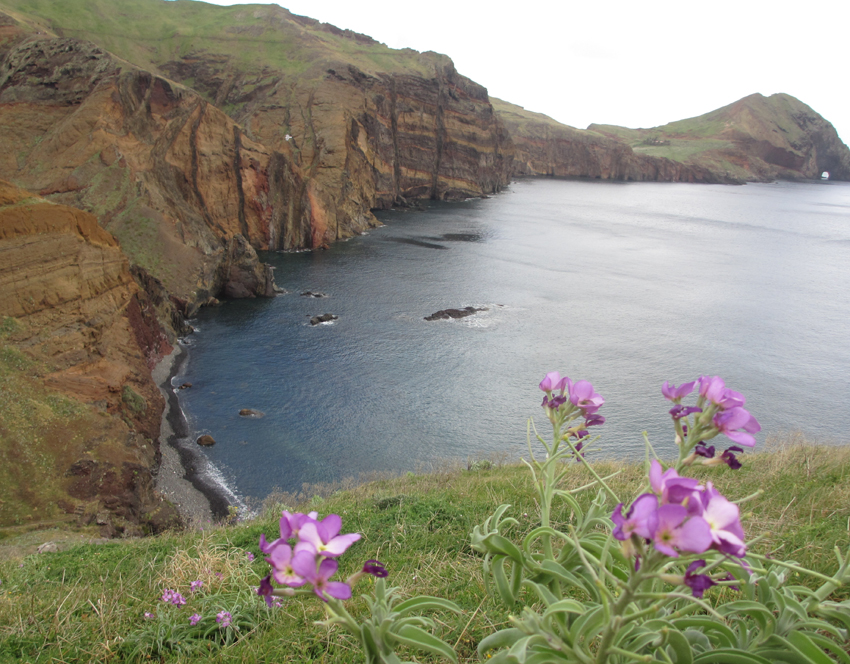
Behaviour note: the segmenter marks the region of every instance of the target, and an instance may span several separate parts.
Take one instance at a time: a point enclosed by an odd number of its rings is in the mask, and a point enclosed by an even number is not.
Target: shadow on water
[[[446,250],[449,248],[442,245],[415,239],[413,238],[389,238],[386,240],[393,242],[418,246],[433,249]]]
[[[485,240],[485,236],[480,233],[446,233],[439,237],[427,238],[436,241],[459,242],[482,242]]]

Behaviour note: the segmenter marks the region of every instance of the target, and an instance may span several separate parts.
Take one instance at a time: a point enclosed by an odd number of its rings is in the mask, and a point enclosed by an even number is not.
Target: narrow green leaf
[[[575,648],[579,642],[579,638],[583,638],[587,644],[592,640],[601,629],[604,622],[603,606],[597,605],[575,621],[570,630],[571,640]]]
[[[694,616],[683,618],[675,619],[671,622],[676,628],[683,631],[688,628],[695,628],[707,635],[715,647],[732,648],[736,645],[737,641],[735,634],[728,626],[718,621],[708,617],[702,616]]]
[[[816,664],[834,664],[833,660],[827,655],[805,634],[799,631],[795,631],[788,634],[787,639],[790,643],[807,656],[810,660]]]
[[[765,644],[758,649],[758,653],[769,659],[780,662],[785,662],[789,664],[822,664],[823,660],[814,660],[787,639],[777,634],[773,634],[766,640]],[[827,656],[826,661],[833,664]],[[823,656],[822,651],[817,651]]]
[[[405,615],[413,611],[436,611],[445,610],[457,613],[463,612],[458,605],[451,601],[442,598],[427,596],[419,596],[404,601],[395,607],[394,612],[401,616]]]
[[[493,633],[481,640],[477,648],[478,654],[484,658],[489,650],[494,650],[506,647],[512,645],[525,634],[520,630],[515,628],[509,628]]]
[[[583,604],[575,600],[569,599],[563,599],[549,606],[543,614],[544,618],[554,613],[564,612],[567,613],[584,614],[587,609]]]
[[[820,634],[811,633],[807,635],[812,641],[823,649],[828,650],[843,664],[850,664],[850,656],[841,645]]]
[[[669,629],[666,634],[667,649],[673,652],[675,656],[674,660],[676,664],[693,664],[693,654],[690,642],[687,639],[682,633],[675,629]]]
[[[721,648],[710,652],[702,653],[694,658],[694,664],[774,664],[769,660],[756,654],[736,649]]]
[[[439,655],[456,663],[457,661],[457,656],[453,648],[440,639],[425,631],[417,627],[411,626],[405,626],[393,635],[397,640],[412,648],[423,650]]]
[[[513,586],[508,580],[504,567],[504,557],[498,556],[493,559],[491,571],[497,591],[503,602],[509,607],[513,606],[516,601],[516,596],[512,591]]]
[[[514,543],[498,534],[490,534],[484,539],[484,543],[491,552],[508,556],[519,563],[523,563],[523,557],[521,551]]]

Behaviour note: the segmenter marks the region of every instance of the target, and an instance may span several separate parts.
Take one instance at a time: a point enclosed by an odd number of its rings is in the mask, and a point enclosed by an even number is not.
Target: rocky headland
[[[805,104],[787,94],[776,94],[769,97],[755,94],[701,116],[650,129],[631,129],[609,125],[591,125],[585,130],[562,125],[549,117],[497,99],[492,100],[497,113],[507,128],[515,145],[514,174],[529,176],[587,177],[614,180],[719,183],[767,182],[779,179],[792,180],[817,179],[826,170],[834,180],[850,180],[850,151],[841,141],[831,124]]]

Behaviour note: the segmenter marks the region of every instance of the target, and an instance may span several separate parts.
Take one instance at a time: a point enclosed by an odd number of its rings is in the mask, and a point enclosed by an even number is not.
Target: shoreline
[[[226,491],[200,471],[210,463],[200,450],[193,449],[193,441],[189,440],[189,426],[183,415],[176,392],[172,383],[188,359],[188,350],[178,342],[173,351],[159,362],[152,371],[152,377],[165,400],[165,408],[162,416],[159,439],[161,459],[157,473],[155,487],[164,496],[175,505],[187,526],[191,526],[227,516],[231,502],[226,495]]]

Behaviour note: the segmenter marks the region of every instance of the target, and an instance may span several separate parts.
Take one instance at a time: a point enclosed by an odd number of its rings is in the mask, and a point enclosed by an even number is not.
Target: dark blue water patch
[[[426,210],[379,213],[384,226],[320,252],[263,255],[275,268],[276,281],[291,293],[271,300],[230,301],[200,313],[185,376],[195,387],[179,393],[195,428],[209,431],[219,443],[205,452],[242,495],[264,496],[275,487],[296,490],[305,482],[330,481],[375,470],[412,471],[443,459],[504,453],[514,459],[526,453],[526,422],[531,415],[544,430],[538,383],[548,370],[591,381],[606,399],[600,456],[638,459],[643,453],[643,429],[662,453],[673,452],[673,434],[660,383],[689,381],[702,374],[719,375],[748,397],[748,405],[768,433],[800,428],[818,439],[846,442],[843,426],[850,401],[850,351],[845,339],[850,312],[850,224],[842,206],[850,203],[850,187],[798,184],[727,186],[630,184],[530,180],[490,199],[429,206]],[[422,319],[440,309],[468,307],[489,309],[464,319],[428,322]],[[339,316],[333,323],[311,326],[310,317],[327,312]],[[267,413],[261,420],[238,416],[243,407]],[[300,297],[304,291],[323,292],[326,298]]]

